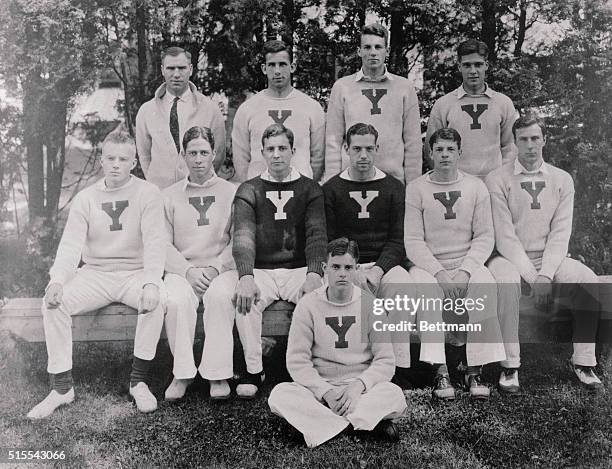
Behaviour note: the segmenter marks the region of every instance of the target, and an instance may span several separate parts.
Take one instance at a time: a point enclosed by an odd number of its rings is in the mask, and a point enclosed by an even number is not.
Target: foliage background
[[[599,274],[612,273],[611,235],[612,231],[612,168],[609,151],[612,141],[612,8],[609,0],[421,0],[135,0],[2,0],[0,11],[0,83],[11,99],[0,99],[0,221],[7,221],[16,199],[15,188],[21,177],[27,180],[28,221],[0,239],[0,260],[12,266],[0,272],[0,295],[41,295],[65,216],[61,200],[66,152],[66,136],[74,132],[69,118],[79,94],[91,90],[110,77],[123,85],[123,100],[119,103],[128,129],[132,131],[137,110],[161,82],[159,50],[170,45],[179,45],[192,52],[195,84],[206,93],[223,92],[228,100],[227,127],[231,128],[232,114],[248,93],[265,87],[259,53],[264,40],[280,37],[293,44],[298,63],[294,84],[325,105],[335,78],[353,72],[360,65],[355,51],[361,26],[377,17],[391,29],[389,69],[403,75],[423,65],[423,82],[419,94],[424,131],[433,101],[460,84],[453,52],[459,42],[471,36],[486,41],[490,49],[489,85],[511,97],[520,112],[532,108],[547,118],[549,135],[544,158],[572,173],[576,188],[574,232],[570,248],[572,256],[583,260]],[[85,130],[85,138],[95,145],[111,127],[108,122],[94,122],[94,127]],[[226,158],[231,165],[231,147]]]

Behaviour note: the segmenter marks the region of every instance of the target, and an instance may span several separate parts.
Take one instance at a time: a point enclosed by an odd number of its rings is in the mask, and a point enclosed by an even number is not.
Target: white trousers
[[[400,417],[407,407],[404,395],[399,387],[389,382],[378,383],[368,391],[362,394],[353,411],[345,416],[338,415],[316,398],[309,389],[296,383],[280,383],[272,391],[268,399],[268,403],[272,412],[285,419],[295,428],[301,432],[308,447],[315,447],[334,437],[350,424],[357,430],[371,431],[382,419],[391,419]]]
[[[480,300],[486,306],[480,310],[474,307],[468,312],[469,324],[480,324],[480,331],[471,331],[467,332],[466,350],[467,366],[478,366],[506,359],[499,323],[497,317],[497,289],[494,278],[483,265],[471,274],[465,299],[470,299],[476,303]],[[426,299],[444,299],[444,293],[434,276],[424,270],[417,267],[411,267],[410,273],[415,283],[417,298],[422,296]],[[437,322],[443,313],[431,308],[417,312],[419,317],[430,323]],[[443,344],[445,340],[445,332],[439,328],[428,334],[427,339]],[[433,363],[446,363],[445,354],[444,359],[437,357]],[[450,271],[450,276],[454,275],[457,271]],[[439,352],[444,353],[443,346]]]
[[[95,310],[114,302],[120,302],[130,307],[137,308],[142,289],[144,276],[142,271],[103,272],[90,269],[79,269],[69,282],[64,286],[62,299],[58,308],[48,310],[43,302],[42,312],[48,357],[47,372],[55,374],[72,369],[72,316],[83,312]],[[165,290],[160,288],[160,302],[155,310],[138,316],[134,342],[134,356],[144,360],[153,360],[163,325],[165,303]]]
[[[248,373],[255,374],[263,371],[261,335],[262,331],[262,312],[273,302],[280,299],[297,303],[300,289],[305,281],[307,268],[254,270],[254,280],[261,293],[259,302],[253,306],[248,314],[238,314],[231,300],[236,290],[239,273],[235,270],[225,272],[214,279],[204,297],[204,323],[205,337],[202,360],[199,369],[201,376],[210,380],[221,380],[233,377],[233,327],[235,322],[243,349]]]
[[[176,379],[189,379],[195,377],[197,371],[194,359],[193,348],[197,318],[197,310],[200,300],[189,283],[184,277],[168,272],[163,279],[168,293],[167,309],[165,319],[165,327],[169,346],[174,358],[173,374]]]
[[[592,299],[599,300],[599,280],[592,270],[580,262],[570,258],[565,258],[560,265],[553,278],[554,283],[568,284],[572,291],[568,292],[574,299],[579,292],[579,288],[583,288]],[[502,361],[502,366],[516,367],[520,366],[520,345],[518,339],[519,315],[518,302],[520,298],[520,285],[519,283],[518,294],[514,293],[514,297],[501,300],[505,308],[498,310],[504,341],[508,355],[508,364]],[[580,307],[584,307],[588,310],[594,308],[594,304],[587,305],[585,301],[581,301],[579,304],[575,304],[573,309],[574,317],[574,327],[586,327],[588,331],[580,333],[579,337],[592,336],[593,342],[574,342],[572,360],[574,364],[584,366],[596,366],[595,342],[597,331],[597,325],[593,318],[585,318],[586,322],[581,324]],[[502,257],[496,257],[489,262],[489,266],[496,279],[503,281],[516,280],[516,276],[520,277],[514,265]],[[534,264],[540,265],[541,259],[535,259]],[[589,314],[593,311],[583,311]],[[510,294],[512,290],[505,290]]]
[[[402,266],[395,266],[384,274],[376,295],[379,298],[390,298],[394,299],[398,296],[412,298],[416,296],[416,290],[412,276]],[[410,332],[391,332],[392,344],[396,362],[396,366],[406,368],[411,367],[410,342]],[[443,363],[445,358],[444,351],[444,344],[436,341],[427,339],[429,332],[420,333],[421,339],[420,360],[429,363]],[[414,324],[419,319],[417,314],[412,314],[408,311],[394,309],[389,312],[389,323],[398,324],[403,320]],[[373,267],[374,263],[360,265],[360,268],[367,271]]]

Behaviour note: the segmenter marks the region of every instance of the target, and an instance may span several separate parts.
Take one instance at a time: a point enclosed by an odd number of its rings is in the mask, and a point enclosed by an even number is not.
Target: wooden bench
[[[73,316],[73,341],[113,341],[134,340],[137,313],[134,309],[122,304],[113,304],[101,309]],[[0,308],[0,331],[8,331],[19,339],[30,342],[44,342],[44,333],[41,312],[41,298],[16,298],[10,300]],[[276,301],[264,311],[262,336],[286,336],[289,330],[294,304],[283,301]],[[547,329],[547,323],[542,323],[542,313],[535,307],[531,298],[523,296],[520,305],[521,323],[520,341],[537,341],[541,331],[536,329]],[[612,276],[599,276],[600,282],[604,285],[602,292],[603,317],[609,321],[612,317]],[[196,329],[196,337],[203,337],[202,312],[200,307]],[[566,308],[561,298],[554,308],[560,311]],[[553,321],[563,321],[563,314],[553,316]],[[533,324],[539,325],[532,328]],[[162,336],[165,339],[165,331]]]

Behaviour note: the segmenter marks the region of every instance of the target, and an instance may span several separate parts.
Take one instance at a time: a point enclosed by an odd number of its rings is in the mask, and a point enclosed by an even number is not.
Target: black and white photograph
[[[612,467],[612,0],[0,0],[0,467],[141,468],[517,468]]]

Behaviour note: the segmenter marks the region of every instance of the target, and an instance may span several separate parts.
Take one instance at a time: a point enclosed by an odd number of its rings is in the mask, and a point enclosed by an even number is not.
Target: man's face
[[[125,143],[107,143],[103,145],[101,159],[101,163],[104,174],[107,187],[112,188],[122,187],[130,178],[130,171],[136,166],[135,150],[135,146]]]
[[[197,183],[202,183],[207,179],[210,173],[215,155],[215,153],[208,141],[202,138],[197,138],[188,142],[187,147],[185,150],[185,161],[190,174],[190,181]]]
[[[294,150],[291,146],[289,140],[285,134],[270,137],[264,140],[264,145],[262,149],[262,155],[267,165],[268,170],[271,175],[279,179],[287,176],[290,171],[290,163],[294,153]]]
[[[328,256],[327,262],[324,265],[324,269],[327,279],[329,287],[335,291],[345,291],[353,287],[354,275],[357,266],[356,261],[350,254],[346,253],[338,256]]]
[[[291,86],[291,76],[295,71],[295,64],[292,64],[289,55],[288,51],[281,51],[279,52],[266,54],[265,59],[265,64],[262,65],[262,71],[267,76],[268,86],[277,90],[283,90],[290,86]]]
[[[471,90],[479,90],[484,87],[486,76],[486,72],[488,69],[488,63],[485,57],[477,53],[474,53],[462,56],[458,66],[461,73],[464,86]]]
[[[431,152],[435,169],[444,171],[456,169],[461,152],[456,141],[451,140],[439,139],[432,146]]]
[[[518,158],[521,164],[527,169],[537,169],[543,160],[542,151],[545,144],[545,139],[542,134],[542,130],[538,124],[534,124],[528,127],[516,129],[515,143],[518,150]]]
[[[375,35],[367,34],[361,37],[360,47],[358,51],[358,54],[362,61],[363,68],[367,70],[373,70],[382,68],[384,66],[387,55],[387,49],[384,38]]]
[[[182,53],[177,56],[171,56],[169,55],[164,58],[162,65],[162,71],[166,84],[167,89],[176,96],[180,96],[188,87],[189,79],[192,73],[192,66],[185,54]]]
[[[375,140],[375,136],[371,134],[367,134],[365,135],[352,135],[350,139],[350,145],[348,145],[346,149],[350,159],[350,164],[353,171],[358,174],[366,176],[370,174],[373,169],[378,148]]]

